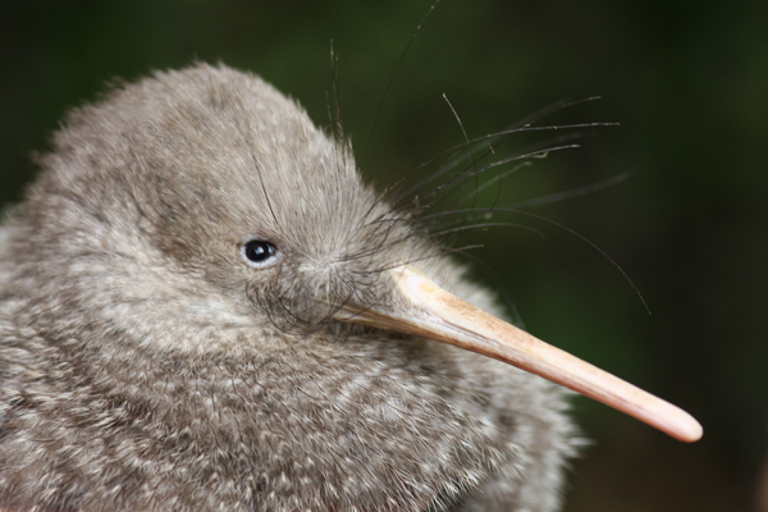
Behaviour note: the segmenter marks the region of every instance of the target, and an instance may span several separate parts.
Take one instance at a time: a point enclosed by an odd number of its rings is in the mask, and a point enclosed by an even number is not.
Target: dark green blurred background
[[[503,219],[532,226],[545,236],[514,228],[492,229],[459,242],[483,241],[487,247],[472,252],[498,273],[530,331],[685,407],[705,424],[704,441],[686,446],[585,398],[575,400],[579,421],[596,443],[573,467],[567,511],[708,511],[755,510],[759,476],[768,441],[768,232],[768,4],[765,0],[712,2],[641,0],[561,2],[443,0],[417,37],[398,74],[368,146],[360,153],[395,65],[431,1],[352,2],[164,1],[7,2],[0,16],[2,110],[0,114],[0,202],[16,201],[35,171],[28,154],[45,149],[47,139],[65,110],[92,98],[115,76],[134,79],[152,69],[184,66],[195,59],[223,62],[255,71],[303,103],[317,123],[327,125],[326,93],[331,90],[330,39],[340,57],[339,83],[345,131],[352,136],[362,170],[379,184],[388,185],[443,149],[462,142],[461,131],[441,95],[447,93],[471,137],[498,130],[555,101],[601,95],[602,100],[571,107],[552,116],[552,123],[619,121],[622,126],[583,131],[583,149],[551,155],[505,180],[500,191],[499,205],[534,198],[630,173],[630,180],[578,198],[528,209],[577,230],[622,265],[648,302],[652,316],[614,266],[587,244],[555,226],[515,216]],[[535,139],[520,137],[520,148]]]

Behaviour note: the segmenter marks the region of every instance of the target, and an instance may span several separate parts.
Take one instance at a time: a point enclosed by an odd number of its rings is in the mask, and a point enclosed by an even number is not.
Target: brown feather
[[[388,286],[376,280],[382,269],[410,262],[446,289],[487,311],[497,312],[494,295],[464,279],[462,269],[416,232],[412,220],[392,210],[361,180],[350,152],[314,127],[302,109],[257,77],[221,66],[198,65],[182,71],[162,73],[113,91],[96,104],[73,111],[55,137],[53,151],[40,159],[41,175],[0,232],[0,503],[13,511],[243,511],[502,510],[553,511],[559,507],[564,465],[578,445],[560,387],[507,365],[433,341],[334,321],[331,314],[347,300],[375,301]],[[269,240],[279,250],[274,263],[257,269],[243,260],[241,245],[251,239]]]

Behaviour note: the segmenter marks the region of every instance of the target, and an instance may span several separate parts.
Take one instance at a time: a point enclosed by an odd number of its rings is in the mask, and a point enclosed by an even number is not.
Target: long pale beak
[[[632,416],[682,441],[691,442],[699,440],[703,433],[701,425],[690,415],[681,409],[555,347],[551,346],[520,329],[488,314],[442,289],[413,267],[405,265],[390,271],[395,281],[395,299],[387,304],[395,304],[385,309],[384,305],[367,308],[349,304],[335,315],[336,319],[364,324],[438,340],[503,361],[567,387]]]

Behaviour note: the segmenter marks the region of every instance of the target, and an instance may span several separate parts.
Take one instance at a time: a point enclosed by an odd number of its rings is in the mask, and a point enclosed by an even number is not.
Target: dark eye
[[[274,257],[276,253],[276,247],[270,242],[262,240],[252,240],[245,243],[242,247],[241,251],[246,260],[254,266],[263,266],[269,263]]]

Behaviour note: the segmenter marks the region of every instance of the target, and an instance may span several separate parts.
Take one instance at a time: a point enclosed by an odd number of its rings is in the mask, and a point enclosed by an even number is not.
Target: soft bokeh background
[[[537,228],[544,237],[517,228],[495,228],[460,241],[487,245],[472,252],[496,272],[530,331],[686,407],[705,424],[705,439],[696,445],[684,445],[583,397],[574,402],[580,422],[595,444],[573,467],[567,511],[716,511],[757,510],[758,478],[768,447],[768,232],[768,3],[763,0],[721,2],[638,0],[537,1],[443,0],[420,32],[397,75],[368,146],[361,151],[395,65],[432,0],[380,2],[266,2],[239,0],[38,1],[6,3],[0,16],[0,202],[16,201],[34,172],[29,152],[46,149],[46,140],[65,110],[93,97],[115,76],[134,79],[153,69],[184,66],[195,59],[223,62],[255,71],[303,103],[317,123],[327,125],[326,93],[331,90],[330,39],[340,57],[339,79],[343,119],[365,173],[382,185],[390,184],[442,150],[462,141],[461,131],[441,95],[446,92],[471,137],[498,130],[555,101],[601,95],[602,99],[554,113],[550,122],[619,121],[622,127],[582,131],[584,149],[551,155],[505,180],[498,194],[500,206],[630,174],[621,184],[573,199],[529,209],[578,231],[616,260],[639,288],[653,313],[648,315],[637,295],[610,262],[583,241],[552,225],[516,216],[504,219]],[[510,146],[522,148],[534,139],[522,137]]]

